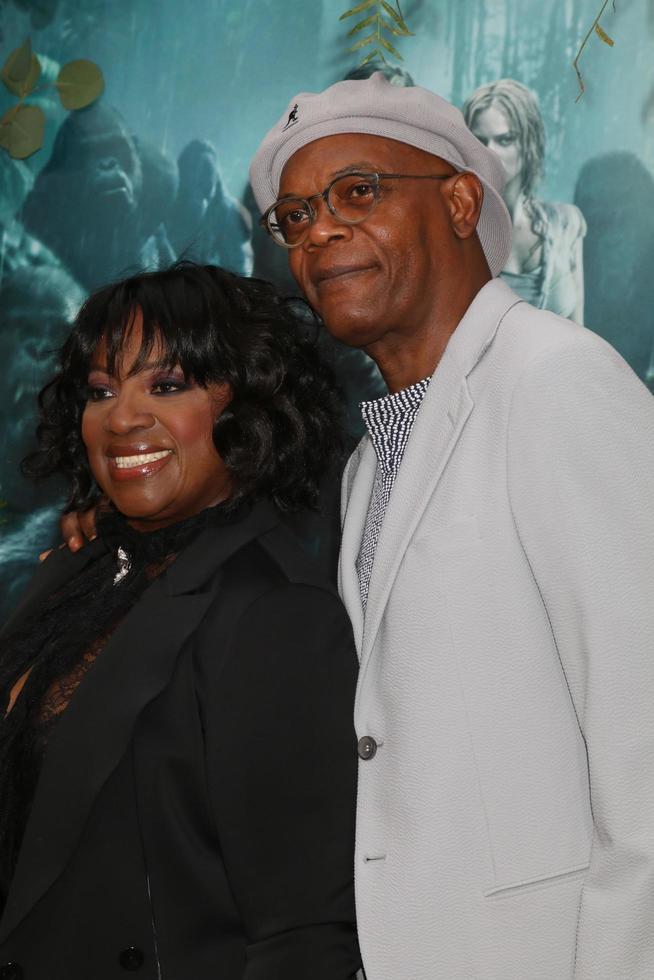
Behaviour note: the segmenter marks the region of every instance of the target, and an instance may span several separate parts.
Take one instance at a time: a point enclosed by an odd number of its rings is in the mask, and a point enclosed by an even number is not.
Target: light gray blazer
[[[367,980],[653,980],[654,968],[654,399],[614,350],[590,331],[524,303],[499,279],[481,289],[451,339],[423,401],[390,500],[377,549],[364,619],[355,566],[377,462],[367,437],[350,459],[344,477],[340,588],[353,623],[361,661],[355,716],[357,735],[374,737],[378,752],[360,764],[355,878],[360,939]]]

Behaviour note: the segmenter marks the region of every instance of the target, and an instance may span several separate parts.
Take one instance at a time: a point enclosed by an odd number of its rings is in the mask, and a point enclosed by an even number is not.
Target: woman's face
[[[82,419],[82,435],[91,469],[98,484],[119,511],[139,530],[154,530],[191,516],[229,497],[231,490],[229,474],[213,443],[212,435],[214,423],[232,396],[227,384],[210,384],[206,389],[185,380],[181,368],[163,369],[156,364],[163,351],[156,344],[143,368],[131,377],[129,372],[139,353],[142,333],[142,315],[137,312],[112,376],[107,371],[106,346],[102,341],[92,357],[88,378],[89,393]]]
[[[474,135],[486,146],[495,152],[501,160],[505,171],[507,185],[513,180],[520,177],[522,168],[519,134],[513,130],[505,114],[497,104],[491,104],[488,108],[478,111],[473,117],[470,128]]]

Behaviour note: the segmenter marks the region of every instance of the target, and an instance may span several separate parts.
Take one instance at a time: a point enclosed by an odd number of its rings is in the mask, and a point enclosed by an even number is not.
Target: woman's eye
[[[107,386],[93,385],[88,385],[84,393],[86,401],[97,402],[113,396],[113,392]]]
[[[500,146],[505,147],[509,146],[513,144],[515,140],[514,136],[509,134],[509,135],[500,136],[497,141]]]
[[[187,390],[188,386],[185,382],[177,379],[162,379],[153,383],[150,390],[152,394],[164,394],[176,393],[182,391]]]

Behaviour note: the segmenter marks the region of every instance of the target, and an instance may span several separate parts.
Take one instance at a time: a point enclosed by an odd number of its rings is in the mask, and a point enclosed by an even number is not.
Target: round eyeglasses
[[[324,200],[331,214],[340,222],[352,225],[362,222],[375,210],[380,198],[380,181],[390,179],[412,179],[443,180],[456,175],[452,174],[430,175],[418,175],[352,171],[334,178],[323,191],[306,198],[289,196],[278,199],[261,217],[260,224],[266,229],[277,244],[288,249],[302,245],[308,236],[310,228],[317,218],[317,211],[311,202],[319,198]]]

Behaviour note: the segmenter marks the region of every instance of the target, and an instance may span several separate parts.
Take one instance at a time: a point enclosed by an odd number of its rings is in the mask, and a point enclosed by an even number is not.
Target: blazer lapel
[[[485,285],[477,295],[453,334],[429,385],[409,439],[385,514],[376,551],[369,587],[364,626],[361,659],[363,676],[372,651],[391,590],[408,545],[428,503],[433,494],[474,406],[466,380],[491,344],[503,317],[520,299],[500,280],[495,279]],[[358,685],[361,692],[364,676]]]
[[[339,591],[351,621],[358,655],[361,659],[364,624],[364,618],[356,564],[374,481],[377,463],[374,448],[369,438],[365,437],[356,449],[344,474],[343,483],[342,543],[339,559]],[[351,468],[356,468],[353,476]]]
[[[473,407],[466,383],[452,371],[446,369],[431,381],[412,431],[387,507],[376,549],[369,587],[365,618],[362,651],[362,673],[364,671],[371,654],[388,598],[409,542],[430,498],[433,493]]]
[[[257,507],[243,520],[223,527],[206,529],[180,556],[169,570],[151,585],[113,634],[110,640],[81,683],[54,732],[47,751],[0,928],[0,943],[4,940],[63,871],[79,839],[92,806],[105,781],[127,750],[139,714],[165,687],[173,671],[178,653],[206,614],[219,587],[221,577],[215,573],[227,558],[250,540],[274,526],[279,521],[273,508],[264,504]]]

